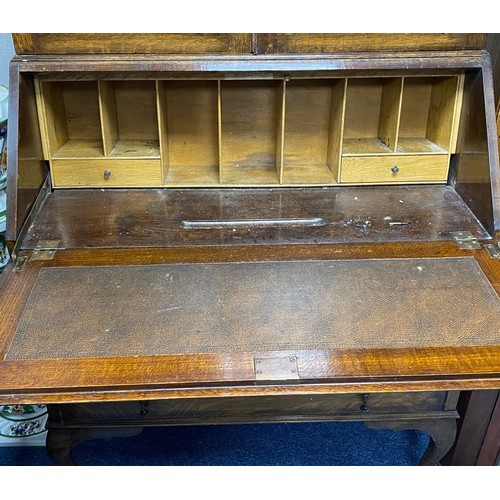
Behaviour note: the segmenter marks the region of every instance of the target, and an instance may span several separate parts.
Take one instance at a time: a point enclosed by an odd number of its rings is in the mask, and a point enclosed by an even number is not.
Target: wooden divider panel
[[[37,83],[39,112],[47,158],[65,160],[161,160],[161,172],[157,187],[264,186],[288,186],[333,185],[351,179],[366,179],[360,183],[405,182],[405,176],[393,177],[377,170],[377,164],[386,168],[386,162],[370,163],[373,156],[411,156],[404,164],[424,165],[421,155],[445,155],[447,164],[445,171],[441,160],[419,172],[412,169],[411,182],[433,183],[446,182],[448,165],[455,146],[462,100],[463,76],[456,74],[448,76],[371,76],[340,78],[305,78],[247,79],[135,80],[43,81]],[[105,171],[91,183],[110,187]],[[85,179],[79,179],[77,170],[70,175],[73,185],[87,185]],[[366,158],[364,162],[345,162],[348,157]],[[60,181],[68,176],[56,174],[58,187],[67,187]],[[140,186],[140,174],[135,174],[134,184]],[[343,164],[349,168],[349,175],[342,175]],[[62,163],[52,162],[52,169],[61,168]],[[355,173],[359,165],[363,165],[363,175]],[[144,187],[153,185],[151,176]]]

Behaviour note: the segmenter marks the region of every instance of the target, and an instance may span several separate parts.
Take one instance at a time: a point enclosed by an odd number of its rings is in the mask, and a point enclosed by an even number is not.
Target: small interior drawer
[[[153,187],[162,185],[162,170],[160,160],[137,160],[129,159],[125,160],[105,159],[101,160],[75,159],[67,160],[51,160],[51,171],[53,186],[57,188],[86,187]]]
[[[446,182],[448,167],[448,155],[422,155],[418,156],[394,155],[386,156],[361,156],[343,157],[341,169],[341,183],[351,184],[422,183],[437,183]]]

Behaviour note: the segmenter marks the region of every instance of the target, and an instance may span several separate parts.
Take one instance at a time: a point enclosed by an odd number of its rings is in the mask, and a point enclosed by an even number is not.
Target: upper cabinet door
[[[338,53],[372,51],[464,50],[485,49],[486,34],[478,33],[439,33],[435,34],[389,33],[380,34],[372,33],[93,33],[14,33],[13,37],[16,54],[202,54],[251,54],[320,53]]]
[[[252,52],[252,34],[240,33],[143,33],[14,33],[13,38],[16,54],[96,54],[101,53],[116,54],[247,54]]]
[[[484,49],[486,41],[486,34],[464,33],[439,33],[435,34],[387,33],[382,34],[370,33],[278,33],[264,34],[260,33],[254,35],[255,53],[262,54],[307,53],[328,53],[374,51],[406,51],[429,50],[461,50]]]

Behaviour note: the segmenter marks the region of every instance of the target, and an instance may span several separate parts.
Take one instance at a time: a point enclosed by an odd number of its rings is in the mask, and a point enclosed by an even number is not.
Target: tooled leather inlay
[[[485,345],[499,343],[500,300],[473,257],[453,258],[348,260],[251,263],[146,265],[62,268],[46,268],[41,271],[29,299],[6,359],[19,359],[210,353],[302,349],[358,349]]]

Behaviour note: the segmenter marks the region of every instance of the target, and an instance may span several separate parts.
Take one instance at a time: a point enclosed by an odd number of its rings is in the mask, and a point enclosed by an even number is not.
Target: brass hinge
[[[457,231],[455,232],[451,232],[450,235],[455,242],[456,242],[460,249],[468,250],[477,249],[481,249],[481,246],[476,237],[475,237],[468,231]]]
[[[39,240],[31,256],[30,260],[52,260],[58,247],[60,242],[59,240]]]
[[[29,256],[23,253],[22,255],[18,255],[14,260],[14,272],[21,272],[24,268],[29,259]]]
[[[498,244],[489,244],[485,245],[485,247],[489,253],[491,257],[496,259],[500,259],[500,243],[496,243]]]

